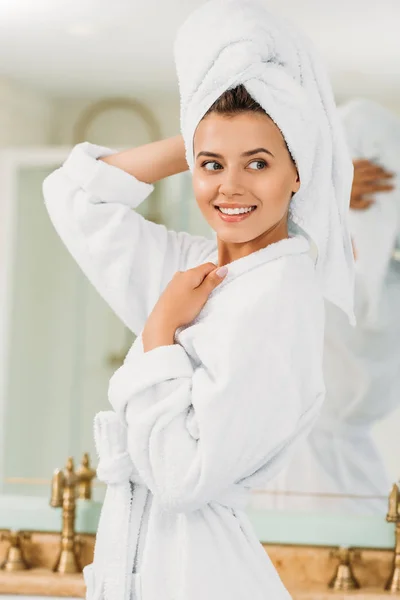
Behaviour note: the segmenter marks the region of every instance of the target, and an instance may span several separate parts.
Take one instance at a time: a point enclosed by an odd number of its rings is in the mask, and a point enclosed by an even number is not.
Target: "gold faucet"
[[[331,553],[331,557],[339,559],[339,564],[335,574],[329,584],[329,588],[339,591],[339,590],[344,591],[359,589],[360,585],[353,573],[351,562],[352,558],[356,558],[359,557],[359,553],[353,551],[346,547],[341,547]]]
[[[31,534],[27,532],[11,530],[6,533],[0,534],[0,541],[6,541],[10,542],[10,547],[5,561],[0,565],[0,569],[11,572],[23,571],[29,568],[29,567],[23,556],[21,542],[31,539]]]
[[[400,490],[398,485],[394,483],[389,498],[389,506],[386,520],[391,523],[395,523],[396,526],[395,531],[395,548],[392,572],[385,589],[391,592],[400,592]]]
[[[90,500],[92,496],[92,481],[96,475],[96,470],[90,467],[90,459],[88,453],[84,453],[81,463],[76,472],[78,479],[78,498],[81,499]]]
[[[55,508],[62,507],[62,521],[61,544],[60,554],[53,569],[56,572],[64,574],[69,573],[77,573],[82,571],[77,555],[80,542],[75,533],[75,523],[76,501],[77,490],[79,490],[79,497],[86,499],[91,497],[91,482],[95,475],[95,471],[90,468],[89,457],[86,453],[77,472],[75,472],[73,458],[68,459],[66,466],[63,470],[58,469],[54,472],[52,480],[51,495],[50,505]]]

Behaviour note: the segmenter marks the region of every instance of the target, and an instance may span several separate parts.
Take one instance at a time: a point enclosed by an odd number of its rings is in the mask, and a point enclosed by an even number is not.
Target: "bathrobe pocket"
[[[86,587],[86,600],[104,600],[103,589],[102,582],[96,582],[94,572],[93,563],[92,563],[83,568],[83,574],[84,580]]]

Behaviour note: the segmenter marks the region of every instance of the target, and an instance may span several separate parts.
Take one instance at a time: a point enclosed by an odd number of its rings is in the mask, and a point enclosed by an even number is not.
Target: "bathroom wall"
[[[30,88],[0,76],[0,146],[11,146],[40,145],[49,143],[50,129],[53,112],[53,102],[41,92]]]

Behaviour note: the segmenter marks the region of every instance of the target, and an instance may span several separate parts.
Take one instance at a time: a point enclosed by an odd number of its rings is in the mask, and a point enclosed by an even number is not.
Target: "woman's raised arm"
[[[183,145],[178,137],[119,153],[86,142],[76,146],[62,166],[46,178],[43,185],[44,198],[51,219],[56,230],[74,258],[88,278],[115,312],[134,333],[140,333],[148,316],[163,290],[176,271],[184,270],[205,261],[214,247],[214,243],[204,238],[168,231],[166,227],[148,221],[133,210],[154,190],[150,183],[184,169]]]

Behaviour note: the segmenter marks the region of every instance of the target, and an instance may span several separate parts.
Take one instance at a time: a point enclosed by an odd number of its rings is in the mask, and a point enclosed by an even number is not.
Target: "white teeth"
[[[226,208],[218,207],[219,209],[223,214],[232,215],[244,214],[250,212],[254,209],[254,207],[238,208]]]

